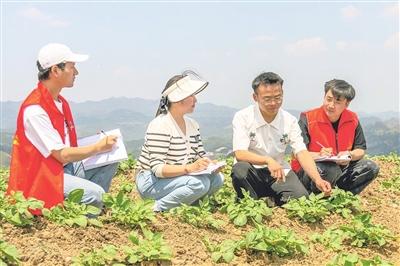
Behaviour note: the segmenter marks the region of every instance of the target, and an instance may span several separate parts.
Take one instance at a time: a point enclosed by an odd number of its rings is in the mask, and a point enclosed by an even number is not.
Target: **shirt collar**
[[[264,119],[259,108],[258,104],[257,102],[254,106],[255,119],[255,123],[257,128],[267,125],[269,125],[277,129],[279,128],[279,125],[282,118],[282,112],[280,108],[275,118],[271,123],[267,123]]]

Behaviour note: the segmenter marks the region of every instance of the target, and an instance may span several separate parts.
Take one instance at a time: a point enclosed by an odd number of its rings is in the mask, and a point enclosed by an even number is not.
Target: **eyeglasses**
[[[268,104],[271,104],[273,102],[279,103],[282,102],[283,98],[283,95],[277,95],[279,96],[271,97],[262,98],[262,101]]]

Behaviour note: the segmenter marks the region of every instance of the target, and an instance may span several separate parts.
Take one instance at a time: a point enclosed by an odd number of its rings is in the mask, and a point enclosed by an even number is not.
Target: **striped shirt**
[[[139,170],[150,170],[158,177],[163,177],[162,172],[163,165],[183,165],[191,163],[199,159],[199,153],[202,157],[205,153],[204,148],[202,143],[198,123],[194,120],[188,117],[184,117],[186,128],[186,136],[181,130],[169,112],[166,114],[161,114],[150,122],[146,132],[144,144],[142,147],[141,153],[138,159],[136,168]]]

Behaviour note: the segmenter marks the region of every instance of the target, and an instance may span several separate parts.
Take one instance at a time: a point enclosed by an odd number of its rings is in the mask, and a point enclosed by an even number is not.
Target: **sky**
[[[131,2],[127,1],[111,2],[88,1],[84,2],[28,1],[2,1],[1,6],[1,101],[21,101],[37,84],[36,60],[38,51],[45,43],[56,42],[67,44],[74,52],[90,54],[89,61],[76,64],[79,72],[73,88],[65,88],[61,94],[73,102],[94,101],[112,97],[138,97],[148,99],[158,99],[169,77],[188,69],[194,70],[211,83],[198,97],[198,101],[242,108],[252,103],[251,81],[263,71],[271,71],[279,74],[284,80],[284,109],[304,110],[316,107],[322,104],[324,83],[334,78],[347,80],[356,90],[356,97],[350,105],[352,110],[367,112],[399,111],[399,2],[303,2],[299,1],[251,2]]]

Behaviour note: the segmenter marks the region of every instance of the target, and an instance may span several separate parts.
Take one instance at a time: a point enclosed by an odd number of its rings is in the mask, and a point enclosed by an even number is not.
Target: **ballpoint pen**
[[[326,147],[320,143],[321,142],[316,141],[316,144],[320,146],[320,147],[325,149]]]
[[[195,155],[197,155],[201,158],[203,158],[203,156],[193,147],[190,148],[197,154]]]

